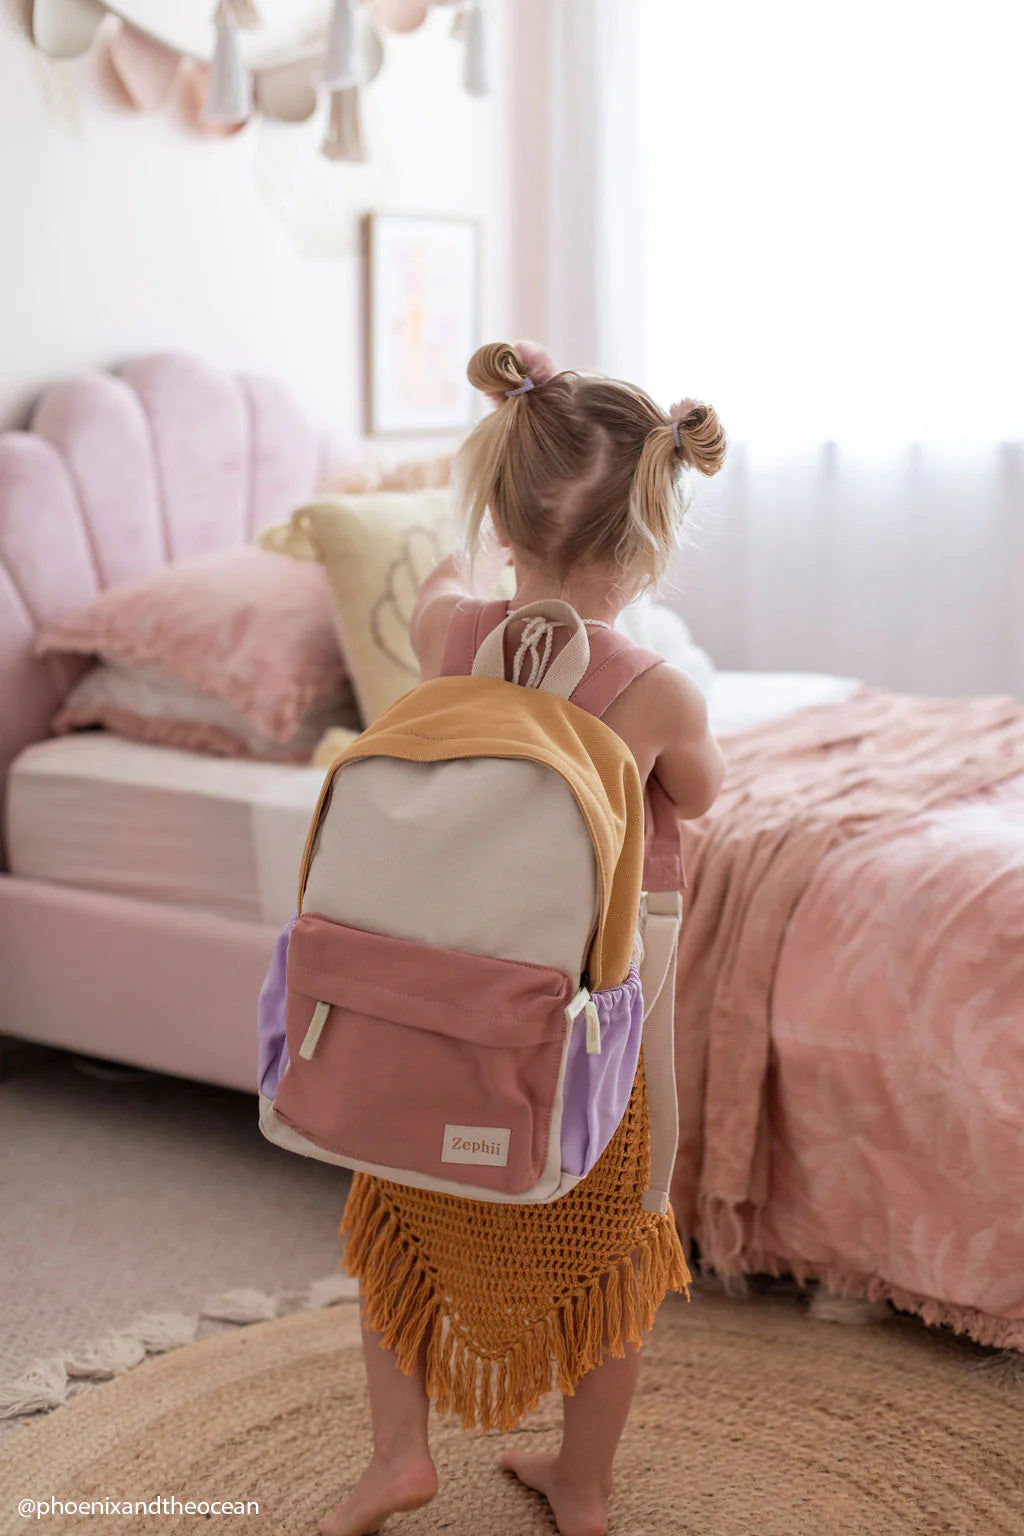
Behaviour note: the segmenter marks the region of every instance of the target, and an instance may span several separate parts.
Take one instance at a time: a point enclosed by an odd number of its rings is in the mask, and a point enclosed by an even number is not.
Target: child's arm
[[[654,667],[633,682],[605,713],[604,720],[629,743],[644,780],[653,771],[684,820],[701,816],[712,805],[724,778],[724,758],[709,728],[704,694],[688,676],[666,663]]]
[[[473,587],[490,591],[508,560],[508,551],[496,547],[482,550],[475,559],[472,580],[465,562],[457,552],[445,557],[426,578],[421,586],[410,622],[410,638],[424,681],[439,675],[443,657],[446,634],[455,608],[467,595],[473,595]]]
[[[458,554],[451,554],[441,561],[426,578],[420,588],[410,623],[410,639],[424,679],[437,675],[441,664],[446,633],[455,607],[468,594],[469,588]]]
[[[657,753],[654,770],[661,785],[684,819],[698,817],[708,810],[718,795],[725,773],[723,754],[709,727],[707,707],[703,693],[687,675],[666,664],[656,669],[665,698],[664,725],[672,727],[665,743]]]

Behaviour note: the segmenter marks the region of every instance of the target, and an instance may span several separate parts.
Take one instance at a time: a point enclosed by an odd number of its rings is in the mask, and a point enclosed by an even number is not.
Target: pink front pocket
[[[346,1159],[484,1187],[514,1196],[529,1189],[544,1173],[562,1058],[569,1027],[563,1011],[575,988],[566,973],[540,966],[438,948],[355,929],[314,914],[303,914],[291,933],[287,964],[287,1037],[289,1064],[273,1102],[279,1116],[314,1143]]]

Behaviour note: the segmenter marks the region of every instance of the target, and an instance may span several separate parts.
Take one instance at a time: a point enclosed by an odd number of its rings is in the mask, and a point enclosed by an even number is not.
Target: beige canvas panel
[[[474,677],[442,677],[421,685],[396,703],[337,759],[327,778],[313,818],[300,871],[299,905],[302,909],[309,862],[334,776],[348,764],[365,758],[386,757],[423,763],[482,757],[528,760],[556,773],[570,788],[586,825],[596,853],[604,905],[591,949],[589,969],[593,988],[618,985],[627,973],[635,932],[644,849],[643,793],[636,764],[626,744],[598,718],[541,689],[516,688],[496,680]]]
[[[593,844],[571,789],[557,773],[526,759],[467,758],[428,763],[385,758],[357,759],[338,770],[313,852],[302,910],[401,939],[552,967],[578,977],[597,920],[600,892]]]

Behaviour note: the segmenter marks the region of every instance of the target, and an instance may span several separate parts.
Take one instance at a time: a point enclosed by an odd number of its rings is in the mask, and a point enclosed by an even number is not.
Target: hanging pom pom
[[[489,93],[486,51],[486,28],[485,17],[481,0],[471,0],[463,12],[462,31],[465,47],[463,82],[467,93],[476,97],[486,97]]]
[[[398,33],[408,33],[422,25],[426,18],[429,7],[428,0],[373,0],[373,11],[375,19],[389,30]]]
[[[332,92],[330,98],[330,110],[326,133],[321,152],[330,160],[360,162],[367,159],[362,130],[360,94],[359,86],[355,85],[346,89]]]
[[[250,80],[242,57],[232,0],[219,0],[214,16],[216,39],[203,115],[205,121],[214,124],[234,124],[244,122],[250,113]]]
[[[358,82],[356,59],[357,34],[356,0],[334,0],[329,27],[322,82],[327,89],[332,92],[350,88]]]
[[[308,121],[315,113],[318,105],[317,70],[313,61],[302,59],[257,71],[254,79],[253,94],[256,107],[262,116],[281,122],[296,123]]]
[[[92,45],[107,14],[100,0],[35,0],[32,9],[32,37],[37,47],[52,59],[75,59],[85,54]]]

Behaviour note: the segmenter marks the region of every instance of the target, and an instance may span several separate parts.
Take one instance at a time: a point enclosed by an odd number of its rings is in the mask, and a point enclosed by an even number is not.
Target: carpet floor
[[[154,1074],[114,1082],[83,1073],[67,1053],[4,1042],[0,1057],[0,1374],[8,1378],[53,1350],[66,1349],[131,1322],[139,1313],[194,1309],[210,1294],[244,1285],[277,1294],[337,1272],[340,1254],[337,1230],[349,1183],[345,1171],[292,1155],[268,1144],[258,1133],[256,1097]]]
[[[743,1302],[700,1293],[690,1304],[672,1296],[661,1309],[620,1453],[612,1526],[614,1536],[998,1536],[1024,1533],[1024,1493],[1019,1464],[1024,1425],[1024,1395],[968,1368],[973,1347],[895,1315],[867,1329],[814,1324],[800,1301],[756,1295]],[[12,1511],[25,1492],[68,1500],[251,1500],[260,1507],[231,1515],[232,1532],[313,1536],[317,1519],[350,1485],[366,1456],[369,1442],[356,1306],[349,1304],[257,1324],[177,1350],[118,1377],[29,1426],[10,1442],[0,1478],[0,1512]],[[388,1523],[397,1536],[549,1536],[554,1528],[544,1502],[498,1468],[499,1454],[510,1443],[545,1451],[557,1445],[558,1403],[552,1399],[515,1435],[465,1433],[448,1420],[433,1425],[442,1491],[431,1506]],[[210,1517],[170,1506],[170,1513],[69,1513],[57,1528],[82,1534],[210,1531]]]

